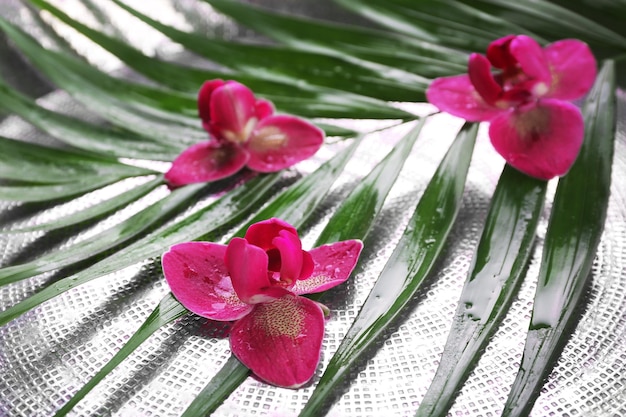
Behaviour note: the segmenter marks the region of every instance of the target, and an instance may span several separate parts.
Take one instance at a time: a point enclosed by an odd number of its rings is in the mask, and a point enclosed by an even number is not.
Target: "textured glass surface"
[[[47,416],[55,412],[119,350],[167,292],[158,261],[149,260],[90,282],[49,301],[0,328],[0,417]],[[448,244],[434,272],[406,310],[351,373],[327,411],[329,416],[413,416],[436,370],[491,196],[503,165],[482,129],[470,170],[462,208]],[[611,195],[606,227],[596,258],[578,323],[533,409],[532,416],[626,416],[626,174],[626,96],[620,95],[618,128]],[[309,398],[323,370],[345,334],[392,251],[425,186],[461,124],[461,120],[441,114],[429,121],[385,204],[385,208],[365,246],[361,265],[349,282],[329,292],[324,301],[332,312],[327,324],[321,363],[312,384],[299,390],[279,389],[249,377],[214,414],[220,416],[295,416]],[[158,331],[69,413],[76,416],[178,416],[230,356],[226,326],[190,315]],[[453,416],[489,417],[499,415],[520,362],[532,304],[542,245],[550,206],[545,206],[531,263],[520,293],[449,413]],[[411,126],[404,126],[368,135],[331,192],[303,230],[305,246],[310,248],[335,206],[364,174],[387,153]],[[164,195],[163,186],[140,201],[96,225],[47,234],[0,235],[0,265],[19,263],[56,248],[68,246],[131,215]],[[34,224],[48,218],[64,215],[131,186],[123,182],[53,208],[39,205],[2,204],[1,225]],[[0,309],[4,310],[37,291],[44,284],[68,275],[69,270],[56,271],[0,288]],[[51,140],[13,116],[0,123],[0,135],[42,142]],[[41,100],[47,105],[75,114],[81,110],[64,93],[54,92]],[[273,2],[308,15],[331,13],[314,2]],[[335,148],[331,146],[287,174],[307,173],[332,155]],[[28,23],[28,15],[12,1],[0,3],[0,12]],[[345,126],[364,131],[380,127],[374,122],[347,121]],[[36,94],[46,90],[35,75],[21,74]],[[203,8],[197,22],[217,22],[209,8]],[[175,24],[175,12],[154,6],[149,11],[158,16],[159,10]],[[176,49],[146,34],[151,44],[146,48]],[[248,37],[226,21],[220,30]],[[24,65],[16,57],[12,63],[3,62],[2,69]],[[177,7],[181,13],[194,2],[180,1]],[[417,112],[429,111],[428,106],[416,106]]]

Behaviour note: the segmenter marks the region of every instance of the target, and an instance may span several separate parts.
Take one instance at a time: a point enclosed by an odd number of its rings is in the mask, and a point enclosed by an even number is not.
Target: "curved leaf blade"
[[[222,73],[178,65],[170,62],[158,60],[145,55],[136,49],[118,40],[95,30],[71,18],[60,10],[44,0],[28,0],[38,7],[49,12],[66,24],[78,31],[116,56],[136,71],[170,88],[190,92],[196,92],[204,81],[217,78],[235,79],[245,84],[261,96],[269,97],[279,109],[306,116],[324,117],[372,118],[413,119],[414,115],[390,106],[385,102],[364,96],[328,88],[307,86],[300,83],[285,83],[237,73]],[[282,95],[277,95],[276,91],[281,91]],[[304,104],[296,108],[300,104]]]
[[[453,0],[422,0],[418,2],[407,0],[336,0],[339,4],[380,24],[392,31],[404,33],[409,36],[439,44],[468,51],[485,50],[488,44],[495,39],[505,36],[511,33],[526,33],[541,41],[538,36],[511,22],[483,12],[469,5]],[[460,71],[465,73],[465,68]]]
[[[462,129],[428,185],[404,233],[351,327],[329,364],[312,395],[302,411],[301,416],[317,416],[331,392],[343,379],[350,368],[365,350],[398,314],[414,294],[430,271],[443,246],[460,207],[468,169],[477,132],[477,124],[468,125]]]
[[[301,83],[305,80],[309,84],[347,91],[389,101],[413,101],[418,93],[423,92],[424,85],[400,83],[393,79],[380,77],[380,74],[355,63],[335,56],[272,45],[253,45],[226,41],[181,31],[157,21],[118,0],[113,0],[117,5],[178,43],[201,56],[247,74],[263,76],[269,79],[284,80],[290,83]]]
[[[173,160],[178,154],[181,148],[168,143],[153,141],[145,137],[118,129],[114,130],[103,126],[90,124],[79,119],[49,110],[39,105],[34,101],[14,90],[0,80],[0,106],[8,111],[17,115],[50,135],[71,146],[93,153],[118,157],[159,160]]]
[[[506,313],[518,289],[531,255],[536,229],[546,195],[546,182],[531,178],[507,165],[504,169],[493,196],[481,238],[476,249],[467,279],[463,288],[447,341],[434,378],[416,413],[420,417],[433,416],[445,417],[461,385],[470,373],[487,343]]]
[[[141,197],[147,194],[163,183],[162,177],[157,178],[135,187],[114,197],[87,208],[62,217],[39,223],[33,226],[19,227],[12,228],[4,231],[6,233],[23,233],[37,231],[50,231],[82,223],[89,220],[93,220],[101,216],[112,212],[137,200]]]
[[[207,184],[194,184],[174,190],[160,201],[150,205],[127,219],[114,226],[64,249],[60,251],[54,251],[40,256],[31,262],[0,268],[0,286],[11,283],[83,261],[110,249],[117,247],[137,236],[156,223],[163,220],[172,212],[185,203],[191,204],[192,198]]]
[[[585,140],[577,160],[567,175],[559,181],[547,230],[530,326],[519,371],[513,384],[502,415],[507,417],[528,415],[553,364],[560,354],[566,340],[564,330],[574,322],[576,308],[584,294],[584,290],[604,227],[610,191],[612,162],[616,124],[615,113],[615,73],[613,61],[606,61],[598,75],[596,82],[583,107],[585,122]]]
[[[60,200],[64,198],[71,197],[106,186],[127,178],[127,176],[113,175],[105,176],[88,176],[77,179],[71,182],[39,185],[14,185],[0,186],[0,200],[22,202],[39,202]]]
[[[148,169],[124,164],[113,159],[100,158],[96,156],[64,149],[50,147],[8,138],[0,136],[0,178],[8,180],[18,181],[23,183],[28,182],[35,184],[61,184],[81,181],[86,178],[95,179],[99,177],[112,177],[121,178],[154,174],[158,172]]]

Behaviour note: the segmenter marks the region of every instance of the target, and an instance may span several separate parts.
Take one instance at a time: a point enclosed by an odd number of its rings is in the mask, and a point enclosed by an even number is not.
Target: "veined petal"
[[[244,237],[250,244],[257,246],[265,250],[270,249],[274,247],[273,241],[274,237],[278,236],[280,232],[284,230],[296,236],[298,236],[296,229],[288,223],[278,218],[271,218],[266,220],[253,224],[248,228]]]
[[[238,320],[252,310],[252,306],[244,303],[238,298],[233,288],[224,260],[226,246],[208,242],[188,242],[173,246],[162,256],[162,266],[166,280],[172,292],[181,304],[194,313],[213,320],[226,321]]]
[[[193,183],[197,183],[214,181],[228,177],[234,174],[244,167],[249,157],[248,153],[242,148],[237,145],[212,141],[206,141],[191,146],[181,153],[173,162],[171,167],[165,175],[165,178],[170,185],[175,187]]]
[[[313,271],[310,277],[306,279],[297,281],[291,292],[298,294],[304,294],[321,292],[338,285],[347,280],[355,267],[364,244],[359,240],[349,240],[321,246],[309,251],[313,259],[314,267]]]
[[[319,361],[324,331],[324,314],[319,305],[311,300],[291,294],[286,295],[276,301],[256,305],[251,313],[235,323],[231,331],[230,340],[232,353],[259,378],[273,385],[289,388],[298,388],[310,380],[314,374]]]
[[[211,107],[211,97],[213,92],[218,88],[224,85],[226,83],[220,79],[214,79],[216,80],[206,81],[201,87],[198,94],[198,110],[199,116],[203,123],[205,130],[209,131],[209,125],[211,117],[210,109]]]
[[[561,100],[545,99],[531,105],[522,106],[513,111],[499,116],[491,121],[489,133],[492,143],[497,152],[501,154],[508,163],[520,171],[534,177],[547,180],[557,176],[564,175],[569,169],[577,157],[584,135],[584,128],[582,116],[579,109],[570,103]]]
[[[596,61],[590,49],[585,42],[574,40],[562,40],[549,45],[544,49],[552,76],[552,82],[551,87],[546,97],[568,100],[573,100],[582,97],[591,87],[596,77]]]
[[[285,295],[288,291],[282,288],[276,286],[272,286],[268,276],[268,256],[264,250],[256,246],[249,244],[244,238],[234,238],[229,243],[226,249],[225,256],[225,261],[227,269],[232,281],[234,290],[239,298],[245,303],[252,304],[268,302]]]
[[[247,145],[250,156],[247,166],[251,169],[260,172],[275,172],[291,166],[314,155],[324,142],[324,133],[321,129],[306,121],[296,117],[287,115],[276,115],[264,118],[256,126]]]
[[[510,41],[510,52],[518,62],[523,72],[532,79],[531,84],[527,88],[532,91],[539,88],[543,93],[547,92],[550,82],[551,76],[546,58],[543,50],[537,42],[529,36],[523,35],[519,35]]]
[[[458,75],[460,76],[444,77],[435,79],[427,89],[426,94],[428,101],[440,110],[469,121],[488,121],[499,114],[504,110],[491,106],[485,102],[472,84],[468,75]]]
[[[210,98],[210,109],[211,129],[214,134],[218,135],[219,139],[224,139],[234,143],[243,143],[247,141],[257,121],[256,114],[256,99],[252,91],[244,85],[234,81],[227,81],[224,85],[214,90]]]

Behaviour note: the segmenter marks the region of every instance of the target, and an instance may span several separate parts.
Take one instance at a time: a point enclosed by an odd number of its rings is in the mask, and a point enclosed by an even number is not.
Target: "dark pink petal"
[[[494,67],[501,69],[511,68],[517,65],[517,60],[510,52],[509,47],[510,43],[517,35],[509,35],[496,40],[490,43],[487,49],[487,57],[488,59]]]
[[[273,239],[273,244],[276,248],[280,256],[280,275],[281,285],[287,285],[291,286],[300,276],[302,270],[303,260],[303,252],[301,242],[297,235],[295,235],[286,230],[281,230],[278,236]]]
[[[214,181],[228,177],[234,174],[244,167],[249,157],[246,151],[237,145],[231,144],[223,144],[213,141],[206,141],[191,146],[181,153],[173,162],[171,167],[165,175],[165,178],[170,185],[175,187],[193,183],[197,183]]]
[[[531,77],[548,83],[550,79],[550,74],[547,61],[543,50],[541,47],[535,40],[528,36],[524,35],[520,35],[511,40],[510,47],[511,54],[515,57],[524,73]]]
[[[162,256],[162,266],[166,280],[172,292],[182,305],[196,314],[213,320],[226,321],[238,320],[250,312],[253,307],[242,302],[237,296],[233,288],[224,260],[226,246],[207,242],[189,242],[173,246]]]
[[[309,122],[293,116],[284,115],[268,116],[258,123],[247,146],[250,156],[247,166],[251,169],[260,172],[274,172],[291,166],[314,155],[324,142],[324,132]]]
[[[496,81],[491,71],[491,64],[485,56],[475,53],[470,55],[468,66],[468,74],[472,84],[484,101],[490,105],[494,105],[500,97],[502,93],[502,88]]]
[[[203,123],[203,125],[208,132],[209,129],[209,124],[211,117],[210,111],[211,105],[211,96],[214,91],[225,84],[224,80],[218,79],[214,79],[216,80],[206,81],[201,87],[198,94],[198,108],[199,116]]]
[[[259,378],[273,385],[289,388],[298,388],[310,380],[314,374],[319,362],[324,330],[324,313],[316,302],[292,294],[288,294],[276,301],[256,305],[251,313],[235,323],[231,331],[230,340],[232,353]]]
[[[270,101],[262,99],[257,99],[255,106],[256,112],[256,116],[259,121],[273,114],[274,112],[274,106]]]
[[[552,75],[552,82],[550,90],[545,97],[556,98],[566,100],[573,100],[582,97],[591,87],[596,77],[596,61],[589,47],[583,42],[576,40],[562,40],[549,45],[544,49]]]
[[[274,248],[273,239],[283,230],[287,231],[293,235],[298,236],[296,229],[288,223],[278,218],[273,218],[250,225],[244,237],[250,244],[260,247],[264,250],[268,250]]]
[[[220,139],[239,144],[243,143],[247,141],[258,120],[256,117],[256,99],[252,91],[244,85],[234,81],[228,81],[222,86],[214,90],[211,96],[210,108],[211,128],[212,132],[217,135]]]
[[[286,290],[277,286],[272,286],[268,276],[268,257],[265,251],[257,246],[251,245],[243,238],[235,238],[231,240],[226,249],[225,256],[225,261],[227,269],[232,281],[233,287],[239,298],[245,303],[252,304],[267,302],[283,296],[288,292]]]
[[[459,76],[436,78],[430,85],[426,92],[427,100],[440,110],[469,121],[488,121],[504,110],[491,106],[485,102],[475,89],[468,75],[459,75]]]
[[[313,259],[314,265],[314,269],[310,277],[306,279],[297,281],[292,291],[297,294],[304,294],[320,292],[336,286],[347,280],[354,269],[363,246],[362,242],[358,240],[348,240],[326,245],[320,246],[309,251]]]
[[[584,129],[583,120],[579,109],[570,103],[561,100],[545,99],[529,105],[519,107],[514,111],[501,115],[491,121],[489,136],[494,147],[510,165],[530,176],[547,180],[557,176],[564,175],[569,169],[577,157],[584,135]]]

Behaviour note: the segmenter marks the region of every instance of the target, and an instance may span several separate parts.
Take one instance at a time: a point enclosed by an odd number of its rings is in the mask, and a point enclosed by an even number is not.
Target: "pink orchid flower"
[[[490,121],[489,136],[496,151],[512,166],[528,175],[546,180],[566,173],[577,157],[584,135],[584,125],[580,110],[568,101],[582,97],[591,87],[596,77],[596,61],[588,46],[581,41],[568,39],[553,43],[542,49],[536,41],[525,35],[510,35],[490,43],[485,56],[475,53],[470,56],[467,75],[439,78],[433,81],[426,93],[428,100],[441,110],[470,121]]]
[[[291,166],[315,154],[325,140],[323,131],[305,120],[289,115],[275,115],[273,105],[268,101],[256,98],[250,89],[235,81],[216,80],[205,82],[198,93],[198,108],[203,127],[210,135],[210,140],[193,145],[181,153],[174,161],[165,178],[170,185],[175,187],[193,183],[215,181],[232,175],[245,167],[261,173],[275,172]]]
[[[340,284],[347,280],[355,266],[363,244],[358,240],[343,241],[304,251],[295,228],[283,221],[274,218],[251,225],[243,238],[233,238],[228,245],[205,242],[191,242],[174,245],[162,258],[163,271],[173,294],[187,309],[203,317],[220,321],[235,321],[230,334],[230,343],[233,354],[259,378],[274,385],[296,389],[311,379],[319,361],[323,336],[326,306],[299,295],[320,292]]]

